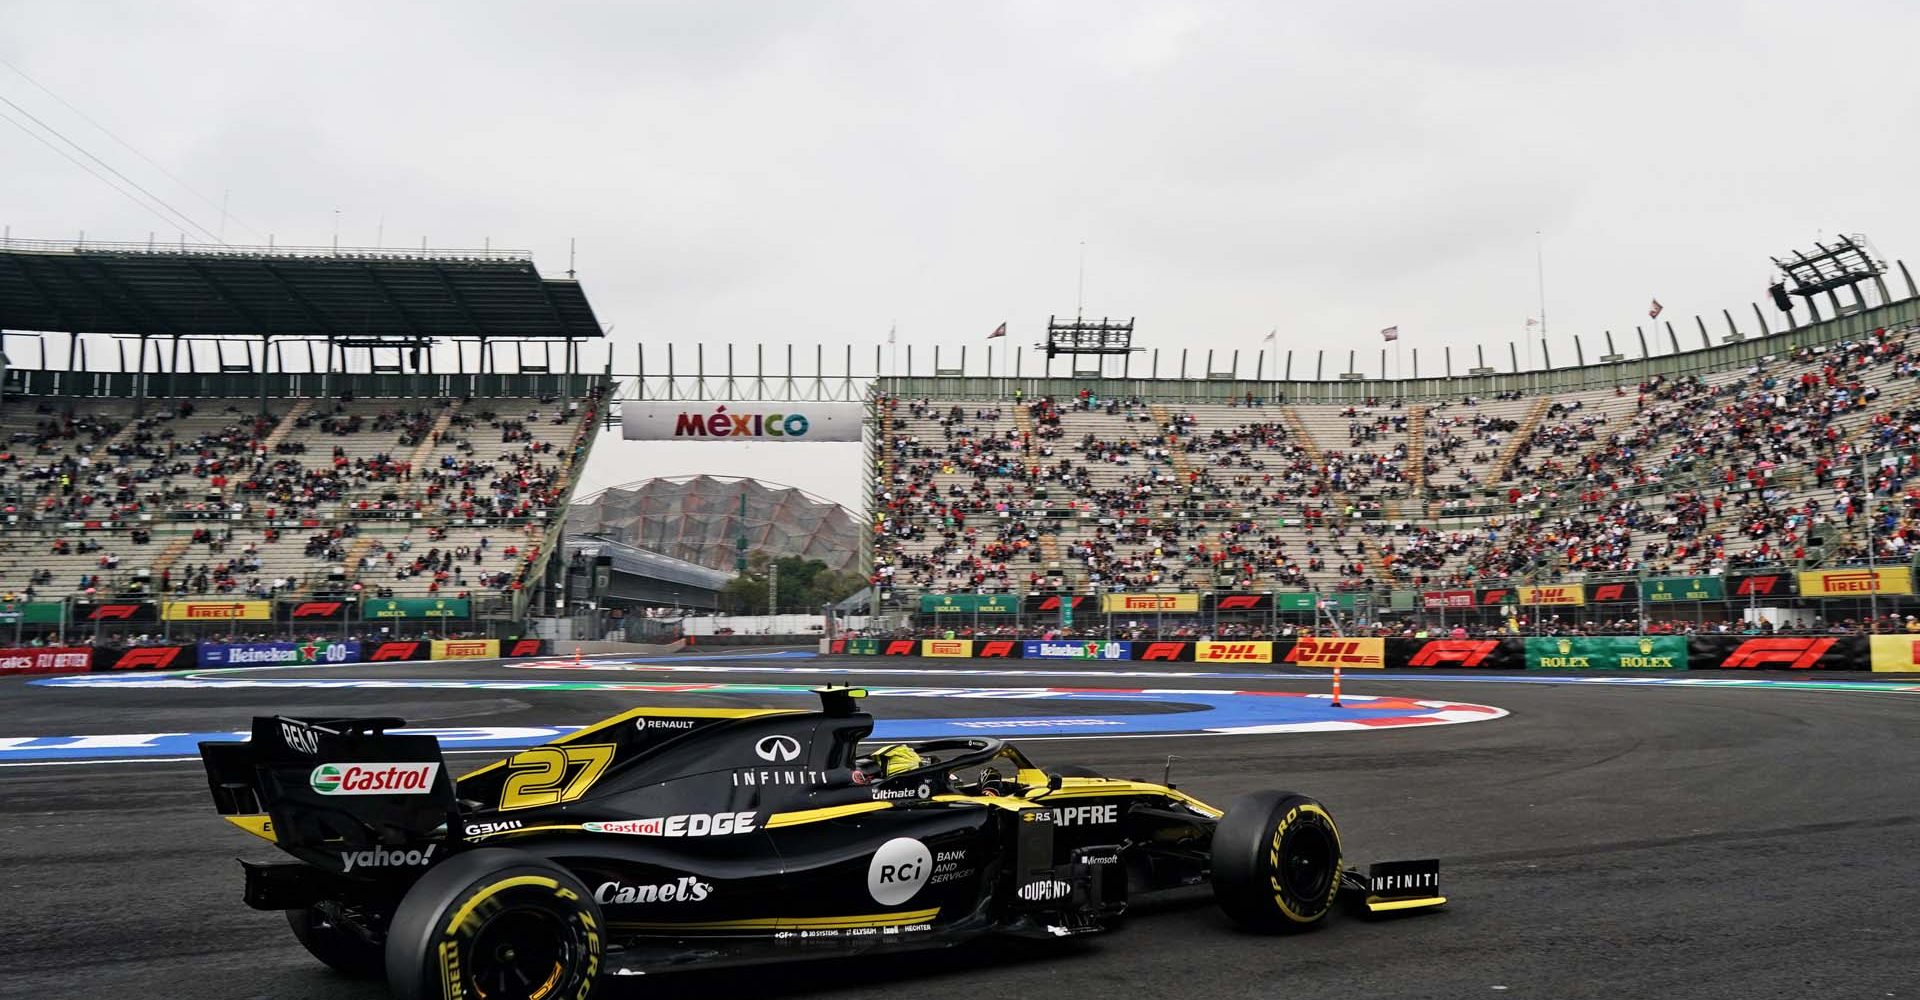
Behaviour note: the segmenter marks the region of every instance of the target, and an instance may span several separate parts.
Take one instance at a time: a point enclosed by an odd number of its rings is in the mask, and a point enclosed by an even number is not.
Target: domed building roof
[[[792,556],[819,560],[834,570],[859,570],[862,521],[847,508],[792,487],[745,478],[700,475],[649,479],[613,487],[574,502],[568,516],[568,532],[601,535],[638,547],[722,571],[734,572],[743,523],[741,501],[745,497],[744,527],[748,553],[763,552],[774,558]]]

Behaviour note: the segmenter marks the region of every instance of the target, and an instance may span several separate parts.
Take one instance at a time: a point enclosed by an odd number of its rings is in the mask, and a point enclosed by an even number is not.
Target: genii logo
[[[436,762],[409,762],[405,763],[355,763],[318,765],[310,774],[310,786],[315,792],[324,795],[398,794],[425,794],[431,791],[440,765]]]
[[[1466,667],[1478,666],[1497,650],[1499,645],[1497,640],[1430,640],[1423,645],[1408,662],[1410,667],[1429,667],[1454,665]]]
[[[179,658],[184,647],[176,646],[149,646],[130,649],[124,652],[113,664],[113,669],[166,669],[174,665]]]
[[[980,642],[976,649],[976,658],[1011,658],[1017,655],[1015,645],[1012,641],[996,640]]]
[[[926,882],[930,874],[932,859],[930,850],[917,839],[903,837],[889,840],[876,851],[869,866],[868,887],[871,896],[878,904],[891,906],[905,903],[913,897]]]
[[[1772,638],[1746,640],[1730,654],[1720,666],[1727,668],[1753,668],[1769,666],[1782,666],[1792,669],[1807,669],[1815,666],[1837,641],[1832,638]]]

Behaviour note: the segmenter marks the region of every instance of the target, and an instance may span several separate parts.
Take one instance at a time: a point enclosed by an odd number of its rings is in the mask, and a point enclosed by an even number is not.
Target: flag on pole
[[[1539,322],[1536,318],[1528,317],[1525,324],[1528,329],[1538,328]]]
[[[1397,341],[1399,335],[1397,325],[1380,330],[1380,332],[1384,340],[1389,341]]]
[[[993,332],[988,335],[987,339],[993,339],[1007,336],[1007,325],[1003,321]]]
[[[1651,301],[1649,312],[1650,319],[1657,319],[1660,314],[1663,310],[1661,303],[1656,298]]]
[[[1263,338],[1263,342],[1270,343],[1277,343],[1277,326],[1267,335]]]
[[[890,345],[896,343],[897,335],[897,324],[891,325],[887,341]]]

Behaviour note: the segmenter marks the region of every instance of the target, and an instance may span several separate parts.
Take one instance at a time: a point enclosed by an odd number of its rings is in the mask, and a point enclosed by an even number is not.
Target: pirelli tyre
[[[379,979],[385,974],[383,946],[360,930],[350,914],[337,903],[328,900],[312,907],[285,911],[295,937],[314,957],[344,975],[364,979]]]
[[[1316,800],[1291,792],[1268,791],[1246,795],[1235,801],[1216,826],[1212,843],[1212,883],[1216,902],[1235,922],[1250,929],[1271,932],[1303,931],[1319,923],[1332,908],[1340,882],[1342,854],[1338,830],[1329,812]]]
[[[432,869],[410,889],[394,915],[386,945],[385,964],[391,992],[402,1000],[581,1000],[591,994],[603,963],[605,943],[601,913],[589,890],[564,869],[544,859],[509,849],[482,849],[459,855]]]

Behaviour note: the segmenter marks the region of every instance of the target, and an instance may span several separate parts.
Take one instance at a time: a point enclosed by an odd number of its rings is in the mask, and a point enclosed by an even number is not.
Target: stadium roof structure
[[[528,253],[513,251],[421,251],[186,246],[176,249],[135,244],[67,243],[10,239],[0,244],[0,330],[175,337],[321,337],[355,346],[420,344],[437,338],[586,339],[603,337],[603,329],[577,280],[542,278]]]
[[[649,479],[610,488],[575,500],[568,515],[568,531],[601,536],[731,574],[741,553],[739,542],[744,536],[748,552],[763,552],[774,559],[788,556],[819,560],[835,570],[856,570],[861,563],[862,521],[849,509],[796,488],[750,479],[701,475]]]

